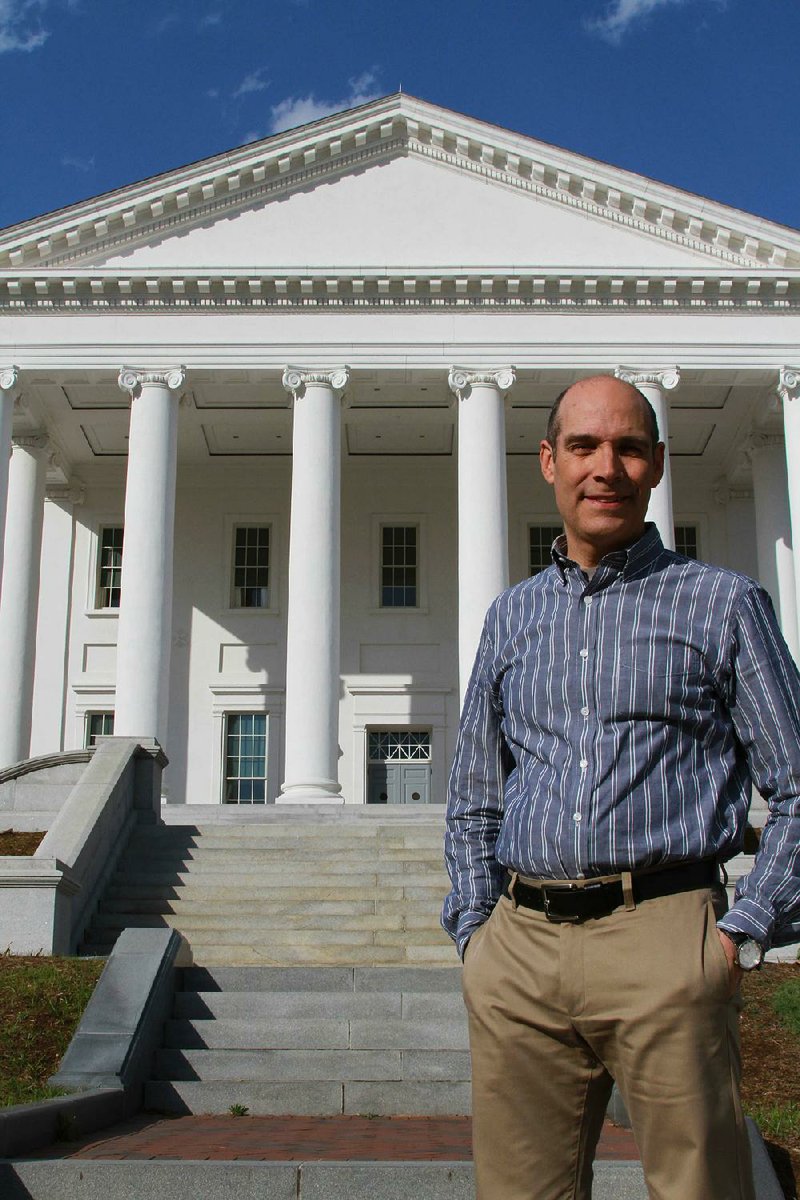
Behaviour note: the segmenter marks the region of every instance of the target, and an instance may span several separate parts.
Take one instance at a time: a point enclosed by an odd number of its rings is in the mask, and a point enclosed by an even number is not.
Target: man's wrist
[[[760,969],[764,959],[764,946],[748,934],[740,931],[730,931],[720,927],[720,932],[725,935],[735,948],[734,963],[744,972]]]

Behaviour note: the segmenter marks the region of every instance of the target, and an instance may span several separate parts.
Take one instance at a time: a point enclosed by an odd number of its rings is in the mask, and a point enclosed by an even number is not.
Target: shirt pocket
[[[679,717],[683,720],[690,712],[696,712],[703,706],[704,676],[701,654],[693,648],[674,644],[670,653],[660,653],[645,642],[622,648],[609,680],[611,710],[617,718],[640,719],[644,717]]]

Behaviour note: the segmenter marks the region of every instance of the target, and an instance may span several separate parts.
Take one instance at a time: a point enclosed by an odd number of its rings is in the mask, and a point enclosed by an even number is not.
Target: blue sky
[[[4,166],[0,188],[0,226],[5,226],[397,90],[617,165],[795,227],[800,226],[800,104],[796,62],[800,48],[800,0],[0,0],[0,149]]]

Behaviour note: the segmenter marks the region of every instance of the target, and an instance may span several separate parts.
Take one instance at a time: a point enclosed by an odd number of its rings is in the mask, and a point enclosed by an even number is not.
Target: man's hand
[[[735,944],[727,935],[724,931],[718,928],[717,932],[728,963],[730,975],[730,994],[733,995],[740,982],[744,973],[741,967],[739,967],[736,961],[737,948]]]

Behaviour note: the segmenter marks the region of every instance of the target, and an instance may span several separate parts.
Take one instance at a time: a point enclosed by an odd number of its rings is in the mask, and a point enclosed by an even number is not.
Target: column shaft
[[[171,391],[183,385],[183,371],[155,374],[122,370],[119,385],[132,395],[125,506],[121,594],[118,630],[115,735],[157,739],[163,746],[166,742],[171,638],[174,523],[176,476],[178,397]]]
[[[460,694],[463,701],[475,656],[486,611],[492,601],[509,583],[505,415],[504,395],[514,383],[513,368],[483,374],[454,369],[450,372],[449,385],[458,398],[458,498],[459,680]]]
[[[18,377],[16,369],[12,367],[0,370],[0,594],[2,590],[3,562],[3,548],[8,489],[12,436],[14,393]]]
[[[784,434],[788,484],[788,494],[791,528],[791,544],[792,548],[796,599],[800,594],[800,372],[783,368],[780,375],[779,394],[783,402]],[[795,633],[796,643],[800,640],[800,626]]]
[[[750,449],[752,467],[759,579],[771,596],[788,645],[796,661],[800,664],[800,641],[798,637],[797,597],[788,495],[785,441],[780,437],[756,436]]]
[[[291,803],[343,802],[338,777],[338,727],[340,688],[340,564],[341,392],[348,380],[347,368],[331,372],[311,373],[286,369],[283,384],[294,396],[293,440],[286,685],[285,779],[278,802]]]
[[[674,550],[675,540],[670,456],[669,447],[669,408],[666,392],[677,387],[680,377],[677,368],[661,371],[646,372],[627,368],[618,368],[615,372],[616,376],[634,385],[646,398],[654,409],[658,423],[660,440],[664,445],[664,473],[661,481],[651,494],[646,518],[656,524],[665,547]]]
[[[46,440],[39,436],[15,438],[8,476],[8,493],[4,545],[4,581],[0,604],[0,653],[3,663],[3,686],[0,698],[0,766],[5,766],[25,758],[29,754],[35,654],[35,638],[38,604],[43,511],[46,471]]]

